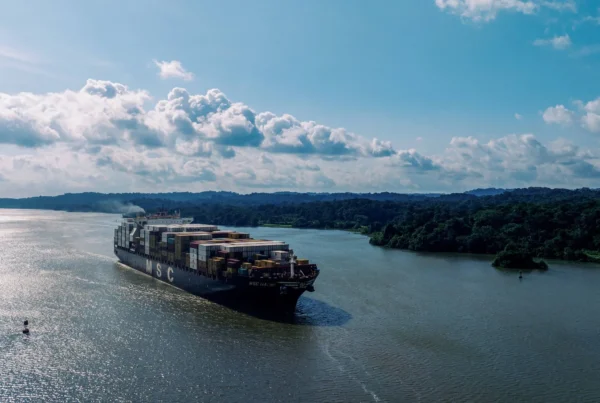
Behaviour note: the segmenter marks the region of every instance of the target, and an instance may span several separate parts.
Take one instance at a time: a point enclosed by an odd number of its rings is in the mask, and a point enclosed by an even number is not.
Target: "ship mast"
[[[290,250],[290,274],[292,278],[295,276],[294,268],[295,262],[295,258],[293,250]]]

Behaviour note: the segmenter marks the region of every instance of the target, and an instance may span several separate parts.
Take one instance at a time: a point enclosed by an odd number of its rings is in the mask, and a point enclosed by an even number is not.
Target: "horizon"
[[[114,195],[130,194],[134,195],[138,194],[157,195],[181,194],[226,193],[232,193],[241,196],[279,194],[283,194],[288,193],[306,195],[332,195],[341,194],[362,195],[369,194],[376,195],[385,194],[414,196],[425,195],[442,195],[465,194],[476,192],[494,191],[509,192],[524,190],[576,191],[586,190],[595,191],[599,191],[600,187],[596,188],[590,187],[568,188],[556,187],[532,187],[512,188],[497,188],[493,187],[483,188],[475,188],[459,192],[391,192],[387,191],[375,192],[332,192],[284,191],[262,192],[253,192],[247,193],[219,190],[205,190],[197,192],[183,191],[161,192],[100,192],[94,191],[68,192],[52,195],[36,195],[19,198],[13,197],[0,197],[0,200],[17,200],[33,198],[51,198],[69,195],[94,194],[105,195],[109,196]]]
[[[257,5],[234,0],[219,3],[180,1],[168,5],[158,2],[68,2],[61,7],[38,0],[5,5],[0,21],[0,194],[14,198],[87,192],[122,193],[226,191],[243,194],[287,191],[303,193],[462,193],[473,189],[542,187],[572,189],[594,187],[600,177],[600,89],[589,83],[598,82],[600,61],[600,8],[584,0],[505,1],[433,0],[371,5],[356,1],[263,2]]]

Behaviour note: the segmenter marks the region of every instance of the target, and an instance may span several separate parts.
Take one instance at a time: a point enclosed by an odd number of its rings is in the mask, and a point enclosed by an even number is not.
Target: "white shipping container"
[[[221,248],[226,244],[199,244],[197,250],[198,256],[198,260],[204,261],[205,262],[206,261],[211,257],[215,255],[217,251],[221,250]]]
[[[278,261],[287,260],[289,256],[289,252],[287,251],[280,250],[276,250],[271,252],[271,258]]]
[[[191,248],[190,251],[190,267],[195,270],[197,270],[197,264],[198,260],[197,249]]]
[[[218,227],[214,225],[202,224],[186,224],[181,226],[183,227],[185,232],[191,232],[204,231],[209,232],[218,231]]]

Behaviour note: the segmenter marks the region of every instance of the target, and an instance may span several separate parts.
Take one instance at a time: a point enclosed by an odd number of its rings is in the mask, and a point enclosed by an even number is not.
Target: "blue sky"
[[[469,188],[468,184],[517,186],[532,185],[594,185],[600,177],[597,158],[600,123],[595,125],[598,105],[592,103],[600,94],[600,5],[592,1],[510,0],[422,0],[380,2],[350,1],[262,1],[198,1],[100,1],[14,2],[4,5],[0,20],[0,92],[13,99],[25,91],[37,95],[81,90],[89,79],[126,85],[130,91],[145,90],[152,98],[143,100],[144,112],[150,111],[176,87],[185,88],[189,94],[206,94],[209,89],[220,89],[232,103],[241,102],[257,114],[268,111],[277,116],[292,115],[300,122],[314,121],[329,128],[342,128],[370,142],[372,138],[391,143],[395,155],[366,156],[364,151],[353,160],[334,158],[333,152],[262,146],[253,148],[233,141],[216,140],[203,129],[196,129],[197,140],[230,148],[237,156],[227,161],[254,168],[252,151],[285,165],[292,159],[318,166],[320,179],[302,179],[283,169],[274,181],[254,172],[255,179],[228,181],[240,173],[223,169],[217,154],[187,156],[163,164],[208,164],[205,168],[214,170],[216,181],[179,181],[163,176],[161,186],[199,190],[220,187],[236,190],[267,189],[436,191]],[[10,115],[7,100],[4,114],[0,106],[0,142],[4,127],[4,172],[0,164],[0,190],[20,195],[92,188],[111,190],[145,189],[156,184],[130,168],[98,163],[98,159],[129,151],[131,159],[155,165],[149,145],[131,140],[131,130],[121,126],[122,136],[88,154],[73,130],[85,124],[85,108],[70,108],[79,110],[78,125],[56,123],[57,117],[42,117],[32,101],[26,114],[36,131],[57,125],[64,129],[55,140],[24,144],[14,127],[30,126]],[[52,188],[33,173],[13,184],[14,160],[70,153],[86,160],[94,179],[59,181]],[[553,156],[544,161],[520,157],[515,164],[490,141],[510,143],[509,150],[531,147],[529,135]],[[475,147],[477,161],[465,160],[450,142],[471,136],[487,148]],[[155,61],[177,61],[193,79],[171,76],[161,78]],[[362,164],[371,168],[359,181],[343,179],[343,172]],[[570,160],[557,151],[558,143],[564,149],[566,142],[577,149]],[[161,136],[172,137],[173,129],[164,125]],[[588,164],[581,172],[567,168],[581,163]],[[508,172],[516,164],[529,174]],[[127,180],[115,181],[112,175],[127,174]],[[48,171],[67,169],[50,163]],[[165,171],[172,175],[183,172],[174,167]],[[105,130],[109,121],[89,130]],[[423,169],[429,159],[437,169]],[[165,159],[173,149],[164,144]],[[144,128],[158,129],[144,120]]]

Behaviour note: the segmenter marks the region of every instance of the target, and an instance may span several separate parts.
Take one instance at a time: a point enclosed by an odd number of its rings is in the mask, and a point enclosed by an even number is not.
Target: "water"
[[[411,401],[533,402],[600,401],[600,292],[600,271],[598,266],[552,262],[549,273],[527,274],[523,279],[491,269],[489,259],[454,255],[421,255],[372,247],[363,236],[343,232],[262,228],[246,229],[256,237],[287,240],[300,256],[317,262],[322,270],[314,293],[302,297],[295,320],[283,322],[208,302],[116,264],[111,245],[116,215],[8,210],[0,210],[0,401],[116,401],[170,401],[390,402]],[[30,335],[21,334],[23,319],[29,319]]]

